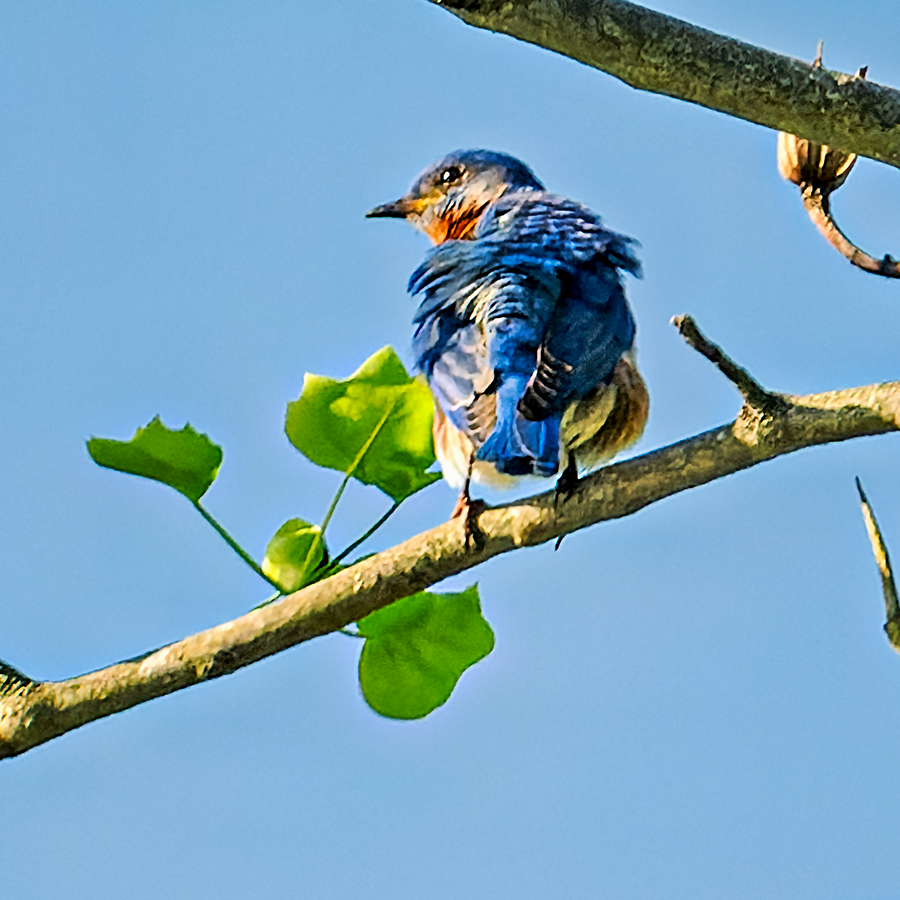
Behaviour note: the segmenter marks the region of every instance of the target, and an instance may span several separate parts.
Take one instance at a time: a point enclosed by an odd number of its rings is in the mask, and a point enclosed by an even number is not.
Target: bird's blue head
[[[367,217],[386,217],[403,218],[425,233],[437,244],[449,239],[464,239],[470,236],[485,208],[505,193],[518,190],[543,190],[543,186],[523,162],[506,154],[485,150],[466,150],[452,153],[426,169],[418,176],[407,193],[398,200],[378,206],[367,213]]]

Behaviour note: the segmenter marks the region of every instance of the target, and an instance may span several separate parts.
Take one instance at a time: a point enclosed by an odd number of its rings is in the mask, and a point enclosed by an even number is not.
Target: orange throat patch
[[[462,240],[471,239],[474,230],[485,207],[481,205],[468,207],[448,213],[442,216],[435,216],[425,225],[423,230],[435,244],[440,244],[448,240]]]

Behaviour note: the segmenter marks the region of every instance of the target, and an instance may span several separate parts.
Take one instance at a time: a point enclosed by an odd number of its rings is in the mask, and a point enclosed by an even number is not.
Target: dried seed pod
[[[811,219],[825,239],[854,265],[871,273],[893,278],[900,278],[900,265],[889,255],[876,259],[859,248],[841,231],[830,212],[830,194],[844,183],[857,159],[856,154],[848,153],[780,131],[778,138],[778,167],[781,175],[799,187],[804,205]]]
[[[857,159],[856,154],[843,152],[823,144],[816,143],[785,132],[780,132],[778,136],[778,166],[780,174],[786,179],[797,185],[803,190],[807,188],[818,191],[826,196],[843,184]]]

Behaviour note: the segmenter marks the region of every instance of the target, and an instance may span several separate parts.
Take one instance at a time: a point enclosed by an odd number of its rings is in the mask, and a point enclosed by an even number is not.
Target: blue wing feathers
[[[417,368],[424,373],[441,408],[453,424],[470,438],[478,458],[509,474],[554,474],[560,462],[559,423],[565,406],[609,379],[619,358],[632,347],[635,326],[620,283],[619,269],[640,275],[640,265],[632,250],[633,241],[603,229],[598,217],[576,203],[537,190],[503,195],[482,217],[473,240],[451,240],[437,246],[410,278],[409,292],[422,298],[414,319],[416,326],[413,342]],[[490,433],[485,436],[484,399],[490,399]],[[541,402],[528,400],[537,392]]]

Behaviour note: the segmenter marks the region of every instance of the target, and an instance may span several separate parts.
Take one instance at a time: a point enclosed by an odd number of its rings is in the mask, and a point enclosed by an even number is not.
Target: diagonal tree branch
[[[740,391],[747,405],[766,414],[787,411],[788,403],[782,396],[765,390],[746,370],[739,366],[724,353],[721,348],[709,341],[700,331],[692,317],[685,315],[672,317],[671,322],[690,346],[714,364]]]
[[[886,621],[884,629],[892,646],[900,653],[900,601],[887,547],[871,506],[860,481],[857,476],[856,484],[862,506],[863,514],[876,562],[882,581],[886,612]]]
[[[842,74],[732,39],[622,0],[430,0],[473,26],[503,33],[562,54],[609,73],[632,87],[673,97],[900,167],[900,92],[853,75]]]
[[[484,510],[477,521],[485,543],[477,549],[467,545],[464,521],[452,520],[272,604],[138,658],[60,682],[39,683],[0,662],[0,758],[14,756],[94,720],[236,670],[302,642],[340,629],[377,609],[506,552],[522,547],[538,545],[599,522],[627,516],[664,498],[805,447],[900,430],[900,381],[799,397],[784,396],[784,405],[745,406],[734,422],[642,456],[609,466],[582,480],[570,498],[557,507],[554,490],[508,505]]]

